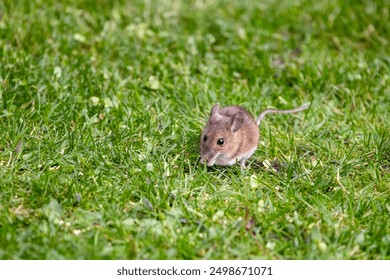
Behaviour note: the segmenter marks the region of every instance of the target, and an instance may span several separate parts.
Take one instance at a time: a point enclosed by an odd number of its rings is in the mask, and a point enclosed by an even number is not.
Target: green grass
[[[198,1],[160,0],[110,1],[0,0],[0,259],[328,259],[390,259],[390,175],[390,41],[389,1],[221,0]],[[199,137],[212,105],[218,102],[223,106],[236,104],[244,106],[255,115],[267,107],[285,109],[312,102],[310,110],[294,115],[267,116],[261,126],[261,144],[249,162],[250,168],[242,171],[239,166],[207,168],[199,163]],[[274,170],[261,163],[273,163]]]

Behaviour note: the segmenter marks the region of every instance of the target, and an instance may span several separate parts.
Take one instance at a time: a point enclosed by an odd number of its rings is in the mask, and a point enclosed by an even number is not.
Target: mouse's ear
[[[231,124],[231,128],[230,128],[233,133],[239,130],[242,126],[244,122],[244,114],[242,112],[238,112],[233,116]]]
[[[215,104],[212,108],[210,113],[210,117],[214,116],[219,115],[219,111],[220,107],[219,109],[219,104]]]

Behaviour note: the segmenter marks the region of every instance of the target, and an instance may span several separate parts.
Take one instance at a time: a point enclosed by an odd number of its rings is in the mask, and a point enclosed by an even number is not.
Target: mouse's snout
[[[213,165],[215,161],[214,159],[210,159],[206,158],[207,157],[203,155],[202,157],[201,155],[201,158],[200,163],[202,164],[206,163],[208,165],[206,166],[211,166]]]

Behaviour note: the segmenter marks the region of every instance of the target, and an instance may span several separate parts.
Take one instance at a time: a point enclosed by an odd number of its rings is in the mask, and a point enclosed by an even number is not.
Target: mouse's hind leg
[[[255,151],[257,147],[255,147],[255,148],[249,151],[242,157],[240,161],[240,165],[244,168],[246,168],[246,164],[245,164],[247,159],[249,159]]]

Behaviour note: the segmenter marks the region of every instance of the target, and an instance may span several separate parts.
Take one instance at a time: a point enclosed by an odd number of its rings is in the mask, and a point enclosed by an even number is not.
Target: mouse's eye
[[[203,138],[203,141],[207,141],[207,136],[206,134]]]
[[[223,145],[224,143],[224,139],[223,138],[219,138],[217,142],[218,145]]]

